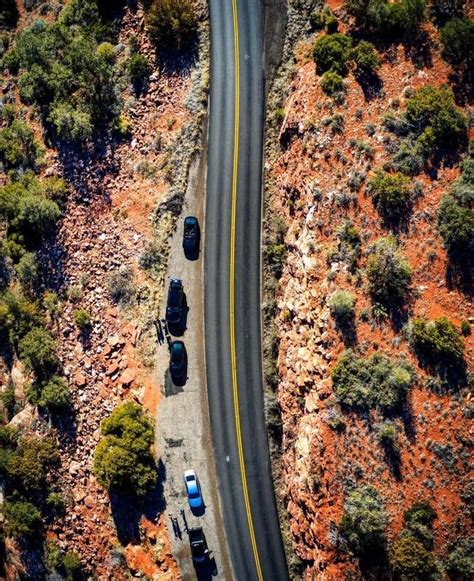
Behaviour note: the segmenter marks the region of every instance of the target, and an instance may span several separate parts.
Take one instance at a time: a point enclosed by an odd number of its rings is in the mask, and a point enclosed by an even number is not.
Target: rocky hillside
[[[474,151],[469,151],[474,25],[463,2],[370,2],[363,0],[333,1],[326,6],[318,2],[290,2],[285,61],[270,97],[268,119],[266,265],[266,304],[266,370],[269,387],[268,417],[277,452],[280,500],[289,519],[289,551],[296,578],[330,580],[369,578],[386,579],[469,579],[474,572],[472,521],[472,367],[474,360],[472,293],[472,259],[474,247],[474,218],[472,212]]]
[[[176,3],[173,30],[163,24],[162,2],[103,2],[94,0],[61,2],[10,2],[0,8],[2,75],[0,146],[0,298],[1,390],[0,463],[2,550],[0,577],[40,579],[51,573],[69,579],[90,575],[102,579],[124,579],[137,572],[150,578],[177,579],[180,573],[171,555],[160,491],[159,449],[152,452],[152,424],[160,396],[153,373],[155,337],[154,321],[159,313],[168,242],[185,188],[189,164],[198,146],[207,82],[207,24],[203,4],[184,1]],[[108,424],[101,423],[115,411]]]

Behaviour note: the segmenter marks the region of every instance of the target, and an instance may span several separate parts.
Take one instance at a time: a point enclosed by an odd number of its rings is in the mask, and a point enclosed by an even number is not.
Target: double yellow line
[[[256,541],[248,490],[240,421],[239,398],[236,359],[235,318],[235,257],[236,223],[237,190],[238,178],[239,142],[240,87],[240,66],[238,16],[237,0],[232,0],[234,35],[235,98],[234,111],[234,142],[232,188],[231,213],[230,269],[230,294],[229,298],[230,310],[230,334],[231,368],[234,409],[238,452],[242,484],[244,500],[252,548],[259,581],[263,581],[261,565]]]

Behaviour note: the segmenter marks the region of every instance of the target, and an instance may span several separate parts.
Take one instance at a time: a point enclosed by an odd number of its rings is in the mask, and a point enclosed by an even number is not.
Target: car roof
[[[185,478],[189,476],[194,476],[192,477],[196,478],[196,474],[195,470],[191,469],[186,469],[184,473],[184,478]]]

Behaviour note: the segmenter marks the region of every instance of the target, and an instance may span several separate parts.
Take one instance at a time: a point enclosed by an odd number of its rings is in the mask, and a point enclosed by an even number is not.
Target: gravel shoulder
[[[184,509],[189,527],[202,526],[217,567],[217,575],[213,579],[232,579],[226,539],[222,523],[209,421],[205,366],[204,335],[203,260],[202,243],[200,258],[196,261],[185,260],[182,248],[182,223],[186,215],[196,215],[200,221],[203,243],[204,237],[204,207],[207,160],[204,153],[192,163],[181,219],[171,241],[166,286],[170,277],[182,279],[188,303],[187,329],[183,337],[188,353],[188,380],[184,387],[175,387],[168,376],[168,348],[166,343],[157,349],[156,373],[164,395],[157,408],[156,419],[156,450],[163,463],[165,512],[178,518],[182,534],[182,540],[174,538],[169,517],[167,522],[174,555],[180,566],[183,579],[193,579],[196,575],[192,564],[189,547],[179,509]],[[204,515],[198,518],[192,515],[187,503],[182,478],[184,469],[195,468],[200,480],[206,509]],[[160,316],[164,317],[164,307]]]

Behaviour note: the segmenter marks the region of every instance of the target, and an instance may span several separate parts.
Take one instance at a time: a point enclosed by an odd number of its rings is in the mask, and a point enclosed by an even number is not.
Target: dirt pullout
[[[391,158],[384,144],[383,114],[402,108],[411,90],[430,84],[436,86],[449,82],[451,69],[440,57],[435,28],[426,24],[431,46],[431,66],[423,67],[400,45],[393,45],[385,55],[379,74],[383,89],[375,99],[366,96],[352,74],[348,74],[345,102],[339,105],[322,93],[310,51],[316,35],[308,33],[297,46],[288,98],[268,113],[279,140],[267,155],[267,219],[270,224],[284,223],[286,256],[277,291],[278,384],[277,393],[283,420],[282,459],[283,492],[288,512],[294,551],[303,564],[305,579],[337,580],[358,572],[354,559],[338,549],[337,525],[341,519],[346,492],[355,484],[372,484],[382,495],[389,516],[388,539],[395,539],[403,525],[403,513],[415,500],[429,500],[438,514],[434,525],[435,551],[442,558],[461,530],[469,530],[469,518],[462,497],[468,482],[466,441],[459,435],[470,433],[469,395],[436,393],[427,388],[427,373],[420,368],[399,328],[392,326],[388,320],[378,324],[369,316],[371,304],[363,274],[369,246],[379,237],[387,235],[363,183],[352,193],[347,183],[351,169],[363,173],[367,177]],[[342,413],[335,401],[329,372],[345,346],[330,317],[327,300],[336,289],[348,289],[357,297],[357,344],[364,354],[379,352],[394,358],[403,353],[415,368],[419,379],[410,394],[406,414],[398,420],[400,434],[400,471],[395,471],[388,465],[373,426],[381,418]],[[446,276],[448,261],[435,225],[440,199],[459,174],[459,169],[441,166],[435,180],[423,173],[416,177],[422,194],[417,198],[408,230],[398,233],[402,250],[413,268],[412,317],[447,317],[459,327],[461,321],[472,319],[472,300],[455,287],[448,287]],[[359,282],[343,261],[328,259],[338,242],[337,231],[348,217],[362,234],[362,253],[358,266]],[[473,336],[465,336],[465,357],[470,369],[474,359]],[[344,118],[342,131],[331,131],[330,120],[339,114]],[[370,148],[370,156],[361,155],[356,146],[363,140]],[[334,418],[342,420],[345,430],[334,430]],[[348,30],[340,21],[340,31]]]

